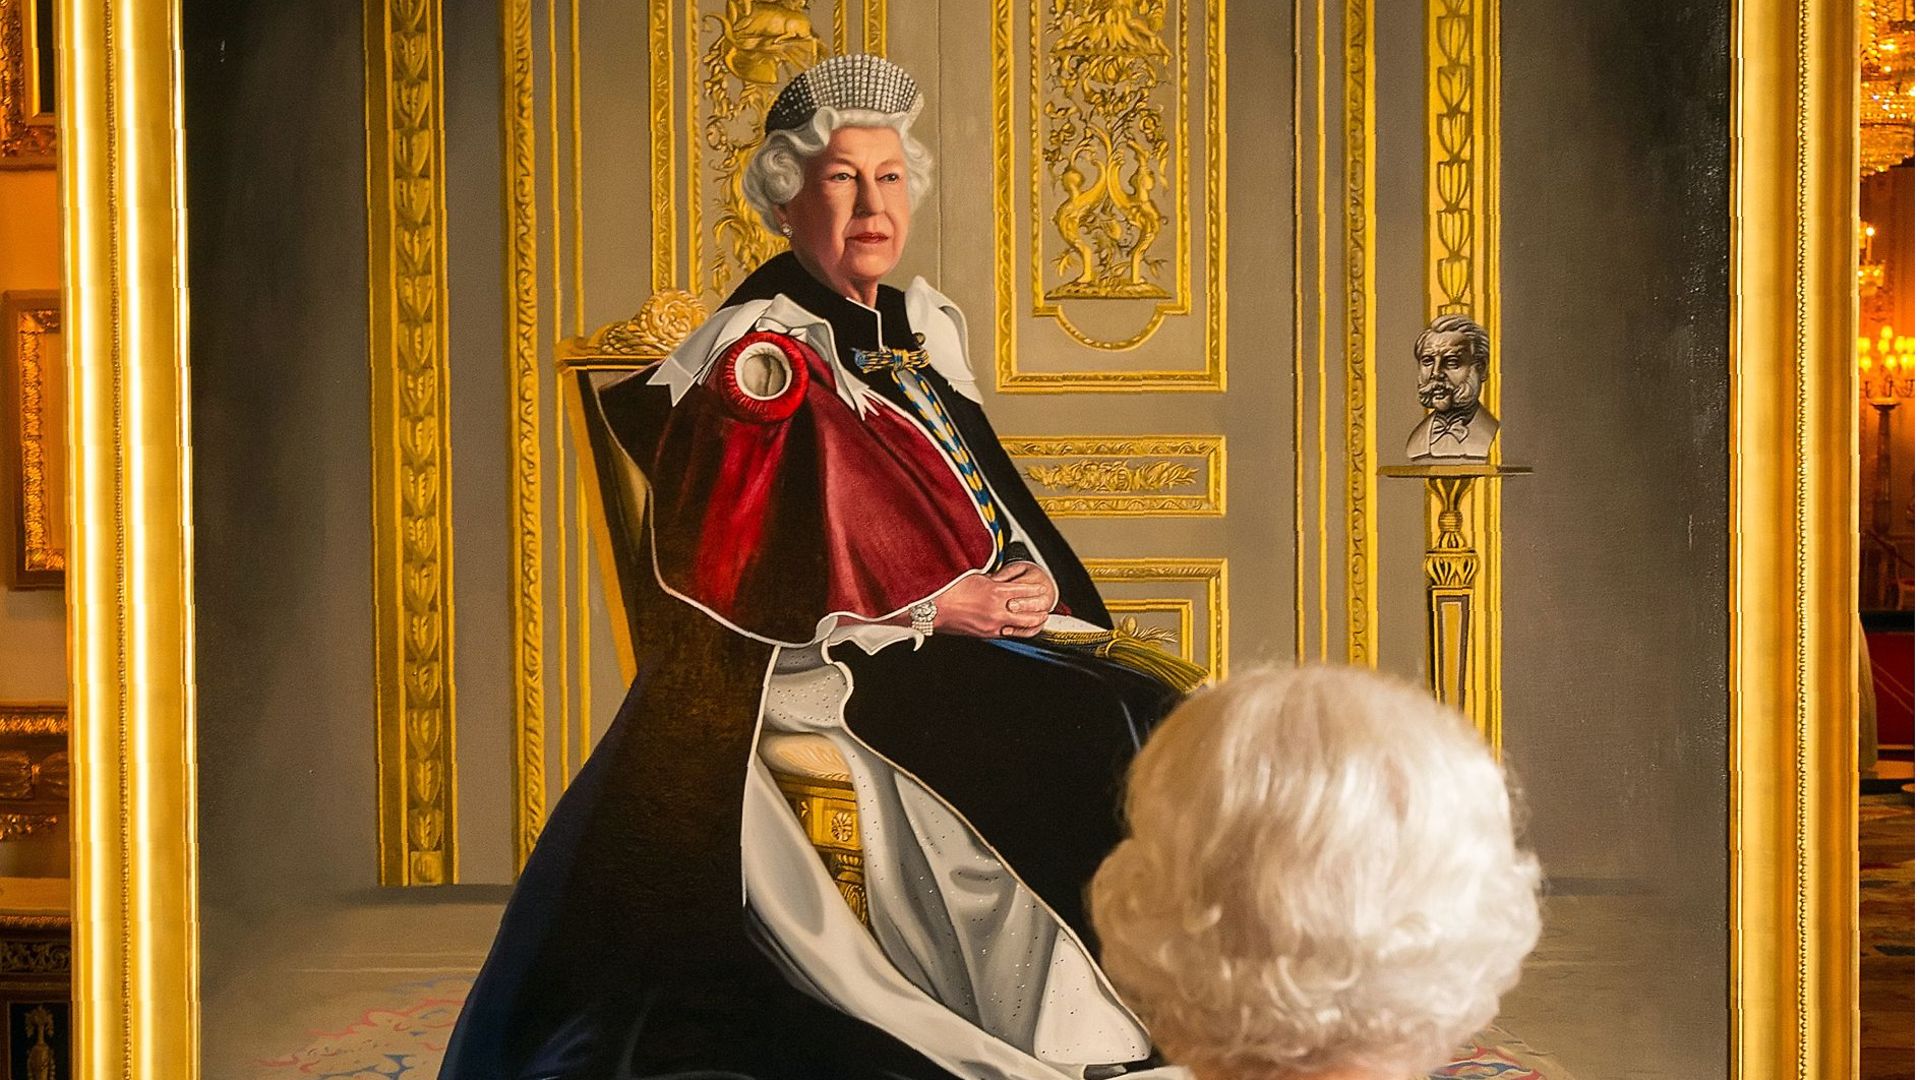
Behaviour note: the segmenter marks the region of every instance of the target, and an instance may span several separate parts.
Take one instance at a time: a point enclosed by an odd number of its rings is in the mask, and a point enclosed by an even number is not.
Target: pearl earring
[[[791,225],[786,223],[782,223],[779,228],[783,236],[790,239],[793,235],[793,229]]]

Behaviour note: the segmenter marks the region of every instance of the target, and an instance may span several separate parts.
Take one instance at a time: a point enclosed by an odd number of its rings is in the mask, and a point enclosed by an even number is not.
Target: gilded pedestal
[[[1427,549],[1424,558],[1428,615],[1428,667],[1430,684],[1437,698],[1465,712],[1498,753],[1501,744],[1499,716],[1490,703],[1497,698],[1498,669],[1491,661],[1498,651],[1497,628],[1474,618],[1478,589],[1483,588],[1482,562],[1498,563],[1498,535],[1474,536],[1471,499],[1483,480],[1490,487],[1504,477],[1530,473],[1529,468],[1481,463],[1460,463],[1387,467],[1380,470],[1382,476],[1425,479],[1427,491]]]

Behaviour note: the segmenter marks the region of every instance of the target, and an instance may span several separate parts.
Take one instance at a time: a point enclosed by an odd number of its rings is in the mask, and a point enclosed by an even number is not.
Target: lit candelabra
[[[1877,337],[1861,336],[1857,342],[1862,398],[1874,406],[1889,409],[1913,398],[1915,390],[1915,338],[1908,336],[1896,336],[1891,326],[1882,326]]]
[[[1891,326],[1882,326],[1877,336],[1862,336],[1858,340],[1861,397],[1876,413],[1877,428],[1872,479],[1872,497],[1864,538],[1862,575],[1863,605],[1883,608],[1896,595],[1900,561],[1893,533],[1895,514],[1895,487],[1892,413],[1903,404],[1913,400],[1915,387],[1915,338],[1896,335]]]

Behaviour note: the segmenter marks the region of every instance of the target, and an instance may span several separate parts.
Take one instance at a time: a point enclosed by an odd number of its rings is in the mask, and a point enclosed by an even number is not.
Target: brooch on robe
[[[921,348],[909,349],[884,348],[876,350],[852,349],[855,362],[862,372],[916,370],[930,366],[930,359],[926,350]]]

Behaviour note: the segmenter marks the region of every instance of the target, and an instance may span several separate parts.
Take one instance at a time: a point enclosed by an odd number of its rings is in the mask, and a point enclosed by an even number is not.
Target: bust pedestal
[[[1382,467],[1380,476],[1425,479],[1427,492],[1427,549],[1424,560],[1428,614],[1428,667],[1431,689],[1440,700],[1465,712],[1498,753],[1500,738],[1497,723],[1485,707],[1492,688],[1474,674],[1482,669],[1480,661],[1498,647],[1488,637],[1492,630],[1473,619],[1483,556],[1491,561],[1498,558],[1498,536],[1474,537],[1467,508],[1478,482],[1496,483],[1504,478],[1531,473],[1528,467],[1465,461]]]

